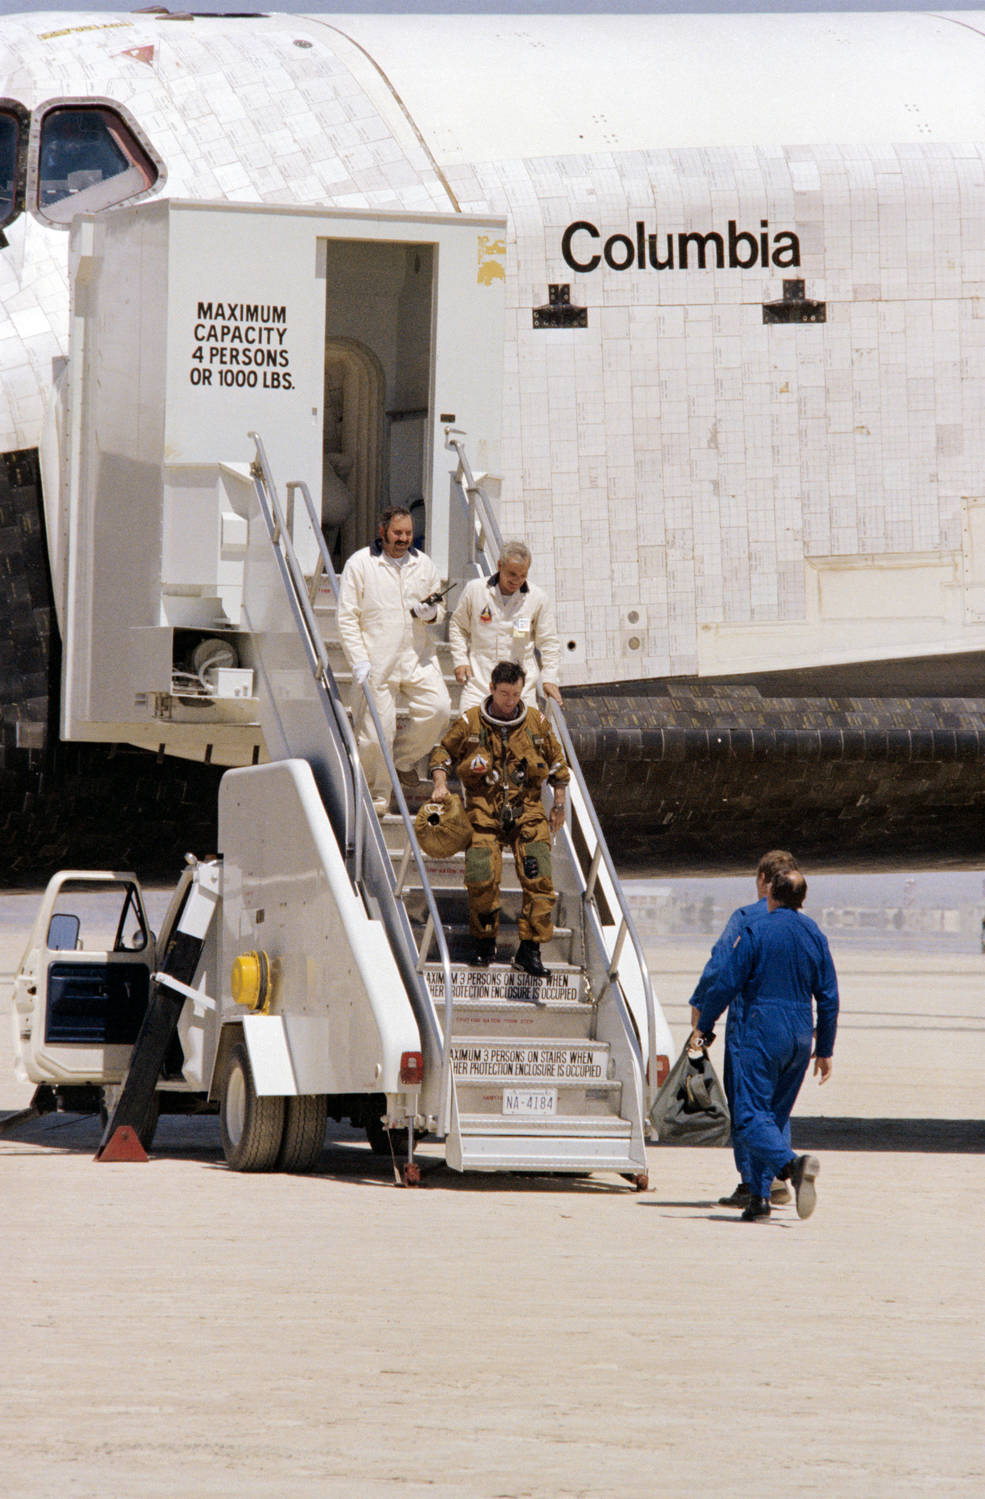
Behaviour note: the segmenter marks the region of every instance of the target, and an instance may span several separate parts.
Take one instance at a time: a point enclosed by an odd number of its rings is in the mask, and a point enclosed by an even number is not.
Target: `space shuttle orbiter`
[[[20,837],[37,837],[40,769],[59,730],[57,637],[68,643],[73,532],[66,436],[79,409],[69,372],[92,284],[109,319],[113,286],[127,306],[165,296],[162,236],[192,235],[167,292],[167,337],[181,342],[183,392],[168,434],[189,474],[217,423],[211,395],[226,390],[246,404],[222,409],[246,431],[251,390],[287,414],[273,450],[296,456],[326,507],[360,473],[360,500],[341,528],[342,549],[361,544],[379,502],[419,500],[441,554],[436,477],[424,458],[445,415],[469,430],[506,533],[524,536],[557,607],[570,720],[610,831],[654,858],[728,862],[782,841],[818,858],[978,858],[985,713],[977,666],[985,643],[985,107],[981,86],[985,12],[729,16],[218,16],[53,12],[0,19],[0,507],[6,520],[1,768],[18,800]],[[366,252],[287,250],[286,211],[442,226],[433,238],[345,229]],[[439,272],[459,255],[476,312],[438,330]],[[107,474],[128,483],[112,418],[125,402],[98,411]],[[369,402],[359,452],[339,406],[346,380]],[[285,313],[309,262],[321,289],[318,317]],[[98,738],[148,746],[117,698]],[[194,571],[179,525],[163,543],[178,591]]]

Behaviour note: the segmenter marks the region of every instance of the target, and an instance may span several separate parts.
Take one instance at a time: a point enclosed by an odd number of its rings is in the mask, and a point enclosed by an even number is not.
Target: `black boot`
[[[496,937],[487,936],[476,939],[474,944],[473,965],[484,968],[494,961],[496,956]]]
[[[749,1202],[741,1215],[741,1221],[755,1221],[768,1219],[771,1213],[771,1208],[768,1200],[758,1195],[751,1195]]]
[[[513,967],[524,971],[530,975],[538,978],[547,976],[547,970],[542,962],[539,943],[528,939],[522,939],[513,960]]]

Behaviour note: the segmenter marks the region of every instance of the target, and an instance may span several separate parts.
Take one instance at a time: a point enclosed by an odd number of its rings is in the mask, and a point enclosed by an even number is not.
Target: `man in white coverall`
[[[538,680],[543,693],[561,704],[559,684],[560,642],[551,605],[544,591],[527,581],[532,555],[523,541],[504,542],[496,573],[488,579],[473,579],[466,585],[449,623],[449,640],[456,679],[462,685],[460,712],[484,702],[493,666],[502,661],[515,661],[525,672],[523,701],[535,705]],[[534,652],[536,648],[541,658],[540,670]]]
[[[413,522],[407,509],[392,506],[381,517],[378,540],[349,557],[341,576],[338,622],[343,649],[352,669],[354,683],[353,710],[357,712],[365,682],[380,716],[383,732],[402,783],[408,786],[417,780],[414,764],[441,738],[450,719],[451,705],[427,626],[440,621],[445,612],[439,596],[442,582],[432,561],[413,546]],[[386,810],[391,787],[369,712],[363,713],[359,733],[360,756],[377,811]],[[404,695],[410,721],[395,738],[398,694]]]

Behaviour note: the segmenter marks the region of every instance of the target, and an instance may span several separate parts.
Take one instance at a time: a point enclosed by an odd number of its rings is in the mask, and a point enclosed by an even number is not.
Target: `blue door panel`
[[[47,1043],[131,1044],[135,1041],[147,1005],[150,973],[144,964],[70,963],[55,962],[49,965],[45,1036]]]

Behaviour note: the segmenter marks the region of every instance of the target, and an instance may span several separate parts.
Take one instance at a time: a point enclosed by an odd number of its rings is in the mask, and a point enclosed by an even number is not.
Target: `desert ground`
[[[735,1185],[730,1151],[652,1146],[647,1193],[611,1177],[455,1176],[437,1144],[421,1146],[422,1187],[398,1189],[391,1166],[350,1129],[331,1125],[318,1170],[309,1177],[237,1175],[224,1166],[215,1119],[163,1119],[147,1164],[94,1164],[98,1119],[50,1115],[1,1137],[4,1399],[0,1460],[4,1499],[239,1499],[401,1495],[445,1499],[628,1499],[686,1493],[756,1499],[922,1499],[985,1493],[982,1154],[985,1149],[985,955],[835,951],[842,987],[842,1020],[831,1082],[806,1081],[794,1119],[794,1145],[820,1156],[817,1212],[804,1223],[787,1207],[762,1224],[746,1224],[716,1200]],[[0,1116],[24,1106],[32,1089],[13,1080],[8,987],[38,898],[19,892],[0,897]],[[704,946],[670,942],[648,952],[656,988],[679,1043]]]

